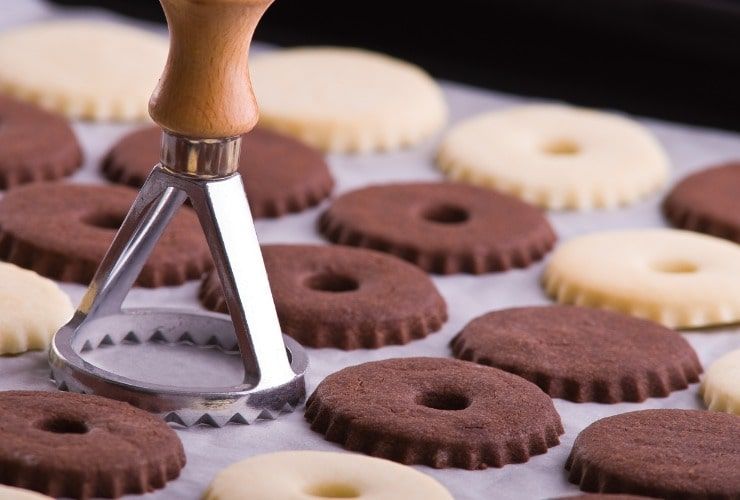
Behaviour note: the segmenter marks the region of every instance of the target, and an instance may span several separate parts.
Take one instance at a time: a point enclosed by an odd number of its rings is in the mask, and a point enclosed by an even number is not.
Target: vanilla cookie
[[[645,127],[634,121],[618,115],[563,105],[528,105],[476,116],[459,124],[450,131],[438,150],[438,164],[452,179],[498,189],[515,195],[527,201],[547,208],[584,210],[594,208],[611,208],[631,203],[655,190],[666,182],[668,174],[668,160],[660,145]]]
[[[446,120],[447,111],[441,89],[423,70],[411,64],[380,54],[358,49],[331,47],[309,47],[284,50],[256,57],[251,62],[252,79],[260,108],[260,125],[294,136],[311,145],[330,152],[362,152],[391,150],[414,144],[428,137],[442,127]]]
[[[31,271],[23,269],[12,264],[0,263],[0,354],[14,354],[36,349],[45,349],[54,333],[70,319],[74,310],[69,298],[54,282]]]
[[[700,389],[704,401],[709,409],[740,415],[740,348],[726,354],[709,366]]]
[[[730,323],[740,321],[740,246],[725,240],[688,231],[665,229],[646,229],[603,232],[580,237],[567,242],[554,251],[544,275],[543,282],[546,292],[559,302],[614,310],[659,322],[670,327],[698,327]]]
[[[386,460],[353,454],[315,451],[287,451],[260,455],[235,463],[218,474],[203,497],[204,500],[301,500],[313,498],[361,498],[365,500],[402,499],[407,500],[453,500],[451,494],[433,478],[411,468]]]
[[[51,497],[34,492],[25,489],[6,486],[0,486],[0,500],[52,500]]]
[[[140,120],[148,117],[148,100],[167,59],[168,45],[166,38],[143,30],[109,22],[74,20],[61,20],[25,26],[0,34],[0,91],[38,104],[48,109],[64,113],[73,118],[104,120]]]

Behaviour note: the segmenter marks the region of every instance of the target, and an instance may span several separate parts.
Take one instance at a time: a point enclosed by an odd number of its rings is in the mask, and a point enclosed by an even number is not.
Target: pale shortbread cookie
[[[254,57],[251,63],[252,78],[260,110],[260,125],[294,136],[318,148],[332,152],[364,152],[389,150],[414,144],[426,138],[442,127],[446,120],[447,108],[440,88],[423,70],[411,64],[380,54],[357,49],[326,47],[310,47],[284,50]]]
[[[148,117],[148,101],[164,66],[168,50],[167,38],[139,29],[109,22],[69,20],[28,25],[0,34],[0,91],[38,104],[48,109],[63,113],[73,118],[104,120],[140,120]]]
[[[451,494],[434,479],[410,467],[382,459],[353,454],[315,451],[289,451],[260,455],[247,459],[232,465],[219,473],[203,496],[203,500],[314,500],[318,498],[355,498],[363,500],[453,500]]]
[[[647,129],[636,122],[618,115],[563,105],[528,105],[476,116],[455,126],[441,143],[437,158],[439,166],[452,179],[498,189],[540,206],[553,209],[571,209],[610,208],[631,203],[655,190],[666,182],[668,175],[668,160],[660,145]]]
[[[54,333],[70,319],[74,311],[70,299],[54,282],[35,273],[7,263],[0,263],[0,354],[13,354],[35,349],[45,349]]]
[[[52,500],[51,497],[24,489],[2,485],[0,485],[0,500]]]
[[[653,320],[669,327],[699,327],[740,321],[740,246],[725,240],[688,231],[668,229],[648,229],[602,232],[580,237],[569,241],[557,248],[551,258],[544,274],[543,283],[547,293],[562,303],[616,310],[638,317]]]
[[[720,411],[740,415],[740,349],[726,354],[710,365],[702,382],[700,391],[707,406],[711,410]]]
[[[52,500],[51,497],[27,490],[19,488],[1,485],[0,486],[0,500]]]

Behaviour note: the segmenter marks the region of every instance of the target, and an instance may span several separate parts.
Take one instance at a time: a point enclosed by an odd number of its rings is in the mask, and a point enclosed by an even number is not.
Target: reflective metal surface
[[[240,175],[236,174],[221,178],[206,179],[180,174],[158,165],[153,170],[140,192],[94,277],[73,319],[54,336],[49,356],[53,377],[60,388],[81,392],[89,392],[129,402],[185,425],[201,424],[220,425],[230,422],[249,423],[256,418],[270,418],[299,404],[305,396],[304,372],[307,366],[307,358],[302,348],[295,342],[282,336]],[[190,199],[203,227],[224,291],[232,321],[225,315],[143,309],[121,311],[121,304],[166,226],[186,198]],[[80,355],[84,350],[100,345],[122,342],[159,341],[173,343],[185,341],[200,345],[238,346],[245,370],[244,383],[239,386],[192,390],[187,388],[151,384],[118,376],[86,362]]]
[[[194,139],[180,136],[163,131],[162,144],[160,155],[161,165],[177,173],[204,178],[210,178],[223,177],[236,172],[240,153],[241,137],[236,137],[221,139]]]

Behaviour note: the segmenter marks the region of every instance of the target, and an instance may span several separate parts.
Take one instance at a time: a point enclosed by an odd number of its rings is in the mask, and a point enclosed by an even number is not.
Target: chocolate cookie
[[[607,494],[596,493],[592,494],[586,494],[562,497],[559,497],[553,500],[641,500],[655,498],[653,497],[649,497],[632,495],[614,494]]]
[[[343,349],[376,348],[391,344],[404,344],[438,330],[447,318],[446,304],[427,275],[413,266],[397,258],[369,250],[344,247],[307,245],[268,245],[261,247],[277,311],[283,331],[304,345],[312,347],[333,347]],[[221,312],[228,312],[217,274],[212,271],[205,277],[200,290],[200,299],[207,308]]]
[[[557,236],[540,210],[510,196],[467,185],[450,183],[417,183],[372,186],[347,193],[339,197],[322,215],[319,222],[320,231],[330,240],[340,244],[372,248],[391,253],[407,260],[427,271],[443,274],[462,273],[483,273],[527,266],[543,257],[553,246]]]
[[[734,162],[699,171],[685,178],[674,187],[664,200],[662,207],[666,217],[676,227],[705,233],[724,238],[740,243],[740,172],[740,162]]]
[[[82,153],[74,132],[65,118],[48,112],[39,108],[0,94],[0,189],[8,189],[24,183],[57,179],[69,175],[78,169],[82,162]]]
[[[571,306],[543,306],[507,309],[488,313],[473,320],[452,340],[451,347],[456,357],[505,370],[530,380],[551,396],[581,402],[615,403],[625,401],[638,402],[650,397],[665,397],[672,391],[687,388],[689,383],[698,382],[702,367],[693,349],[681,335],[659,324],[614,312]]]
[[[159,419],[128,404],[95,396],[60,392],[10,391],[0,393],[0,483],[34,490],[56,497],[88,498],[93,497],[119,497],[125,494],[138,494],[164,487],[167,481],[177,478],[186,461],[182,445],[175,432]]]
[[[256,129],[242,137],[239,171],[243,176],[245,187],[253,218],[276,217],[289,213],[302,211],[319,203],[331,193],[334,183],[325,160],[320,152],[294,139],[263,129]],[[141,186],[155,164],[159,161],[161,130],[157,127],[148,127],[136,131],[124,137],[114,146],[103,160],[102,169],[105,176],[112,181],[137,187]]]
[[[347,449],[407,464],[425,464],[436,468],[457,467],[467,469],[482,469],[490,466],[501,467],[506,464],[526,462],[533,455],[546,453],[547,449],[558,444],[563,427],[551,399],[533,384],[507,372],[458,360],[442,358],[403,358],[370,362],[346,368],[325,378],[307,401],[305,416],[314,431],[324,434],[327,440],[340,443]]]
[[[11,190],[0,201],[0,259],[31,269],[45,276],[61,281],[88,284],[111,243],[114,235],[127,213],[136,195],[136,190],[121,186],[107,186],[58,183],[38,183]],[[195,213],[184,206],[170,223],[139,276],[137,284],[146,287],[178,285],[189,279],[198,279],[211,265],[210,254]]]
[[[740,498],[740,418],[733,415],[696,410],[661,409],[630,412],[602,419],[590,425],[578,435],[566,464],[570,481],[579,485],[583,491],[630,493],[669,499],[682,498],[724,500]]]

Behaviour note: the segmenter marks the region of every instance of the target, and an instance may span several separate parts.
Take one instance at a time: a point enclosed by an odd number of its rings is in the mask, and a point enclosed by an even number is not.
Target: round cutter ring
[[[54,335],[49,354],[52,377],[60,389],[96,394],[121,400],[162,415],[167,420],[188,426],[198,424],[219,426],[229,423],[250,423],[292,410],[305,399],[304,373],[308,364],[307,355],[297,342],[282,335],[241,178],[238,173],[212,178],[186,175],[157,164],[146,181],[96,273],[72,320]],[[231,316],[205,312],[150,309],[121,310],[121,304],[169,221],[186,199],[190,200],[200,220],[220,278]],[[83,352],[102,345],[143,342],[188,343],[239,352],[244,369],[244,382],[237,386],[207,389],[151,384],[117,375],[93,365],[82,358]]]
[[[136,406],[162,415],[165,420],[186,426],[199,425],[222,426],[229,423],[250,424],[257,420],[272,419],[281,413],[290,412],[303,400],[303,376],[308,364],[308,359],[303,349],[291,337],[283,337],[292,369],[296,376],[283,384],[266,386],[243,383],[236,386],[192,389],[145,383],[109,372],[85,361],[80,355],[98,347],[139,343],[190,344],[201,347],[211,347],[230,353],[239,352],[233,326],[228,315],[165,309],[128,309],[119,313],[89,320],[79,313],[56,334],[50,351],[52,375],[60,389],[99,394],[130,402]]]

